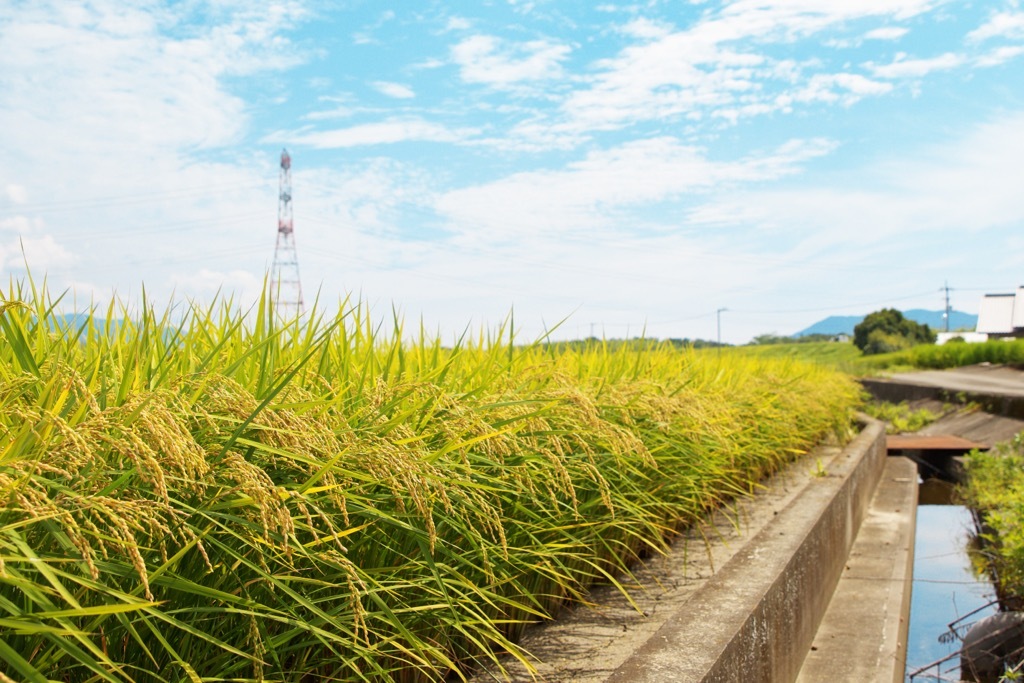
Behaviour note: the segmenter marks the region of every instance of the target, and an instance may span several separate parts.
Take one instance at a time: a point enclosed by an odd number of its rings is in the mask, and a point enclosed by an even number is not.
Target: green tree
[[[895,309],[882,309],[866,316],[863,321],[854,328],[854,344],[866,355],[885,353],[911,347],[918,344],[931,343],[935,342],[935,335],[927,325],[905,318],[901,312]]]

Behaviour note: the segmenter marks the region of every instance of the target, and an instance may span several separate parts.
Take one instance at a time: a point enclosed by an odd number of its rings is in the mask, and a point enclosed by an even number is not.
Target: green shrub
[[[1024,437],[1019,435],[1011,441],[1000,445],[988,452],[974,451],[966,458],[967,482],[960,490],[965,503],[979,512],[985,527],[982,536],[985,546],[985,556],[992,574],[999,581],[1001,593],[1024,598]]]
[[[929,344],[934,342],[936,337],[929,327],[905,318],[901,312],[895,309],[883,309],[867,315],[854,329],[853,343],[867,355],[895,352],[919,344]]]

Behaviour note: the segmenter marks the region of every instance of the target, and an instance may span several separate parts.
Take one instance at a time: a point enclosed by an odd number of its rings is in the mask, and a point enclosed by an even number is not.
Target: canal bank
[[[505,662],[507,675],[493,670],[473,679],[553,682],[643,681],[794,681],[809,653],[816,651],[815,638],[836,587],[866,580],[877,573],[886,595],[871,599],[896,626],[896,631],[873,630],[860,634],[876,663],[867,680],[891,680],[902,669],[900,629],[905,622],[906,586],[904,578],[912,540],[913,509],[908,497],[916,492],[916,477],[907,475],[906,463],[891,471],[885,452],[884,425],[867,419],[859,436],[845,447],[823,446],[777,473],[755,496],[740,499],[679,539],[668,556],[652,559],[623,582],[632,599],[609,587],[590,594],[591,605],[567,610],[554,621],[527,631],[523,644],[534,656],[534,675],[518,662]],[[864,519],[874,528],[902,527],[903,539],[881,538],[877,550],[857,550],[858,562],[848,563],[859,536]],[[883,568],[870,558],[898,556],[907,561]],[[884,479],[902,492],[894,497],[877,495]],[[802,680],[837,680],[833,674],[820,679],[811,671]],[[864,616],[871,623],[887,623],[875,614]]]

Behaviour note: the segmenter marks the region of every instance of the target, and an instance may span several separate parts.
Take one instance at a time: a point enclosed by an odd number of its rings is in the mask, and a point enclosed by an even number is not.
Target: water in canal
[[[968,550],[974,527],[970,511],[963,506],[950,504],[951,496],[943,496],[939,484],[932,482],[932,488],[923,483],[917,515],[911,614],[907,653],[907,682],[959,681],[959,639],[952,636],[947,625],[961,618],[958,631],[963,634],[966,626],[983,617],[996,612],[996,606],[989,604],[996,598],[992,584],[974,574]],[[925,665],[945,659],[940,664],[921,670]]]

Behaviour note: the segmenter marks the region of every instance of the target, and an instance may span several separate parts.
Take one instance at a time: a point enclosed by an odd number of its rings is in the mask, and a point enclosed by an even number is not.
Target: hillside
[[[865,316],[830,316],[794,334],[794,338],[814,334],[821,334],[832,335],[843,334],[852,335],[855,326],[861,322]],[[944,329],[943,312],[920,309],[911,309],[902,312],[905,317],[922,324],[926,324],[934,331],[940,331]],[[977,315],[953,310],[950,317],[950,330],[966,329],[973,330],[977,322]]]

